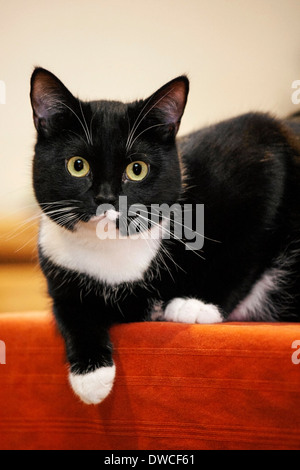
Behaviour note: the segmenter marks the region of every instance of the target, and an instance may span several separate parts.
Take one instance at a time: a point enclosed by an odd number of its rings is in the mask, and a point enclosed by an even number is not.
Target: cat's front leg
[[[72,388],[76,395],[86,404],[98,404],[104,400],[109,394],[113,386],[116,370],[112,356],[112,347],[109,336],[107,326],[99,325],[99,312],[93,312],[89,306],[85,306],[81,304],[75,305],[68,302],[56,302],[54,305],[54,312],[60,330],[65,341],[67,357],[69,364],[69,381]]]
[[[224,321],[224,316],[221,310],[214,304],[205,303],[202,301],[195,298],[175,298],[168,302],[159,314],[157,306],[153,311],[152,319],[157,320],[175,322],[195,324],[193,323],[204,324],[220,323]]]

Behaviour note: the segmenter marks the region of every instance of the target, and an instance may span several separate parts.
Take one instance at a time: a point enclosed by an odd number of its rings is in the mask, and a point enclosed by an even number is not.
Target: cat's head
[[[79,221],[86,223],[95,218],[99,206],[109,204],[119,211],[119,196],[126,196],[128,207],[134,204],[142,204],[148,207],[152,204],[174,204],[178,199],[182,190],[182,168],[176,145],[176,136],[185,107],[189,89],[188,79],[184,76],[178,77],[165,85],[147,99],[126,104],[114,101],[98,101],[84,102],[74,97],[58,78],[45,69],[36,68],[31,79],[31,100],[33,111],[34,123],[38,134],[33,167],[33,181],[36,198],[43,211],[57,223],[73,231]]]

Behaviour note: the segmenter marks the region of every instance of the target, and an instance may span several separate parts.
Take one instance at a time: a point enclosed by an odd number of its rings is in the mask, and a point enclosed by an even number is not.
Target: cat
[[[217,323],[227,321],[300,321],[300,146],[299,141],[300,125],[297,119],[279,120],[267,114],[250,113],[207,127],[183,137],[177,135],[188,97],[190,82],[185,75],[170,81],[146,99],[128,103],[113,101],[82,101],[76,98],[54,74],[38,66],[32,74],[30,95],[37,138],[33,163],[33,185],[36,198],[42,212],[38,242],[40,266],[46,278],[58,327],[65,341],[69,370],[69,381],[76,395],[86,404],[98,404],[107,397],[113,386],[116,372],[109,329],[115,323],[147,321],[168,321],[192,323]],[[187,237],[165,236],[173,233],[177,220],[160,215],[155,222],[149,221],[153,204],[178,205],[190,211],[191,231],[204,239],[201,247],[187,249]],[[145,209],[140,212],[139,227],[134,238],[120,225],[121,217],[137,226],[137,213],[131,217],[120,208],[120,198],[125,198],[129,207],[141,203]],[[195,217],[197,204],[204,204],[205,230],[202,234],[195,230]],[[104,233],[115,228],[116,238],[102,238],[97,232],[99,224],[105,224]]]

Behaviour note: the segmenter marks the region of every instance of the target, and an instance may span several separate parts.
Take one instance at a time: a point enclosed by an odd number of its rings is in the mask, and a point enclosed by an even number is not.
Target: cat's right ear
[[[56,76],[50,72],[42,68],[36,68],[33,73],[31,79],[31,87],[30,96],[33,113],[33,118],[35,126],[38,132],[48,137],[55,128],[55,122],[58,116],[62,116],[70,111],[76,102],[76,99]]]

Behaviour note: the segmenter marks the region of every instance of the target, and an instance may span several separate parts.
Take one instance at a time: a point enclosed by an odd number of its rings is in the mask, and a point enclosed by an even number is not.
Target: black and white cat
[[[198,131],[176,141],[176,136],[187,101],[189,82],[185,75],[172,80],[147,99],[127,104],[111,101],[83,102],[73,96],[57,77],[42,68],[36,68],[31,78],[31,98],[35,125],[38,135],[33,166],[34,193],[42,210],[39,238],[40,263],[47,280],[57,324],[65,340],[70,370],[70,382],[75,392],[86,404],[99,404],[110,392],[116,374],[108,328],[115,323],[156,320],[195,323],[214,323],[226,321],[300,321],[300,152],[300,126],[296,120],[282,122],[264,114],[247,114]],[[166,217],[160,216],[156,222],[150,222],[151,208],[154,204],[192,208],[193,228],[197,204],[204,204],[205,222],[205,242],[202,249],[186,249],[187,239],[164,237]],[[138,236],[121,233],[121,216],[135,224],[135,215],[124,214],[119,204],[122,196],[129,205],[140,204],[150,210],[140,214]],[[119,237],[102,239],[97,232],[99,224],[105,223],[105,231],[114,228]],[[170,227],[179,222],[173,219]]]

